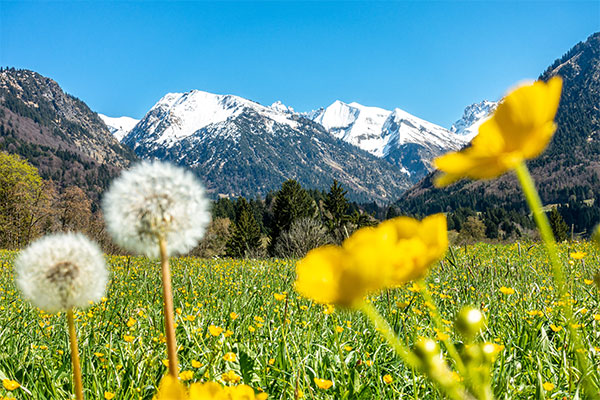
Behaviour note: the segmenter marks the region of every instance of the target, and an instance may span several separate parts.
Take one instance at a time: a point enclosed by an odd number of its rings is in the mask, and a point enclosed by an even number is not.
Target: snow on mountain
[[[442,127],[414,116],[398,108],[391,111],[376,107],[368,107],[354,102],[347,104],[338,100],[326,108],[322,108],[305,114],[309,118],[320,124],[334,136],[382,158],[391,158],[406,173],[410,175],[416,173],[415,179],[421,176],[424,172],[423,168],[430,169],[431,158],[451,150],[456,150],[468,143],[463,137],[455,134]],[[402,151],[411,153],[413,158],[426,157],[425,163],[399,155]],[[406,163],[420,166],[415,170],[407,169]],[[404,148],[410,144],[410,152]],[[417,146],[424,148],[416,151]]]
[[[386,144],[382,134],[382,128],[391,111],[376,107],[368,107],[354,102],[347,104],[338,100],[325,109],[320,109],[307,114],[310,119],[320,124],[332,134],[336,137],[367,151],[379,157],[384,157],[383,152]]]
[[[454,123],[450,129],[454,133],[463,136],[466,141],[470,141],[473,137],[477,135],[479,127],[498,106],[498,102],[485,100],[479,103],[475,103],[465,108],[463,115],[459,120]]]
[[[266,107],[255,102],[233,95],[219,95],[197,90],[184,93],[170,93],[166,95],[157,102],[141,121],[141,125],[135,131],[143,131],[145,138],[151,138],[156,145],[170,147],[181,140],[191,136],[200,130],[211,125],[225,122],[234,119],[250,109],[272,121],[295,128],[297,124],[291,116],[271,107]]]
[[[287,106],[280,101],[276,101],[269,107],[276,111],[280,112],[289,113],[295,113],[295,111],[292,107],[288,106]]]
[[[121,141],[133,128],[140,120],[125,116],[119,117],[109,117],[105,115],[98,113],[98,115],[103,121],[107,126],[109,130],[118,141]]]
[[[383,152],[386,156],[390,151],[392,146],[401,146],[405,144],[415,144],[427,147],[435,146],[447,151],[460,149],[465,143],[464,139],[442,127],[414,116],[396,107],[386,120],[382,128],[382,136],[386,142],[386,146]]]

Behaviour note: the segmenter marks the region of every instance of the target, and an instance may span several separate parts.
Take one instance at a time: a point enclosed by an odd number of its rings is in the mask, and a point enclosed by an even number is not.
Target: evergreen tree
[[[556,240],[560,242],[567,240],[568,236],[568,227],[565,222],[561,215],[556,208],[553,208],[549,216],[549,221]]]
[[[348,209],[348,201],[345,197],[347,193],[338,182],[337,180],[334,180],[329,191],[326,195],[324,200],[325,220],[328,231],[337,239],[343,236],[342,231],[344,225],[348,221],[349,217],[346,213]]]
[[[226,255],[238,258],[251,256],[257,254],[261,246],[261,236],[260,227],[255,218],[251,208],[245,198],[241,197],[237,200],[238,217],[233,229],[232,234],[226,246]]]
[[[288,230],[296,219],[306,217],[313,217],[316,210],[314,202],[308,193],[297,181],[290,179],[283,183],[282,187],[276,195],[273,206],[273,216],[271,230],[271,241],[270,248],[272,252],[276,241],[281,233]]]

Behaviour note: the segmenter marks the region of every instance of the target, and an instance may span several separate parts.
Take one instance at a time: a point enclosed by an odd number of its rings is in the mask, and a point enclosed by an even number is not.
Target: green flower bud
[[[417,356],[425,365],[429,365],[433,364],[436,358],[439,358],[440,350],[438,344],[434,340],[427,338],[421,337],[416,343],[414,347],[414,352]]]
[[[485,324],[485,317],[476,307],[467,306],[462,308],[457,317],[455,323],[455,327],[457,331],[467,338],[472,339],[484,328]]]

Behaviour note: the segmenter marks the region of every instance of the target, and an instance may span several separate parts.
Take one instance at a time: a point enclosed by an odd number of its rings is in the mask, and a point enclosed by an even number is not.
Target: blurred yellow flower
[[[237,359],[236,354],[232,352],[228,352],[223,356],[223,360],[226,361],[231,362],[235,362]]]
[[[447,249],[448,241],[445,215],[435,214],[420,221],[407,217],[399,217],[386,221],[375,227],[368,227],[360,229],[343,242],[342,246],[329,245],[312,250],[296,266],[297,277],[296,288],[299,293],[317,302],[325,304],[331,303],[347,307],[355,306],[367,294],[388,287],[397,286],[414,279],[422,277],[431,263],[443,256]]]
[[[574,252],[570,253],[570,257],[576,260],[580,260],[584,258],[587,254],[587,253],[579,251]]]
[[[549,391],[553,390],[555,387],[555,385],[549,382],[544,382],[542,386],[543,386],[544,390]]]
[[[3,379],[2,382],[3,386],[6,390],[11,391],[18,389],[20,386],[20,385],[17,381],[8,379]]]
[[[239,383],[241,379],[242,378],[238,375],[232,370],[222,374],[221,377],[222,380],[227,383]]]
[[[382,377],[384,378],[382,378],[385,384],[391,384],[393,381],[393,379],[391,375],[387,374]]]
[[[187,381],[193,379],[194,375],[194,372],[189,370],[185,370],[187,371],[183,371],[179,374],[179,378],[183,381]]]
[[[502,294],[509,295],[516,293],[514,292],[516,291],[512,288],[510,288],[502,286],[499,290]]]
[[[334,383],[330,380],[323,379],[319,378],[314,378],[314,381],[318,388],[326,390],[330,388],[333,384]]]
[[[104,394],[104,399],[109,400],[113,399],[115,396],[115,394],[111,392],[107,391],[105,391]]]
[[[505,97],[492,116],[480,126],[478,135],[471,141],[471,146],[461,151],[449,153],[435,159],[434,164],[443,174],[436,179],[436,186],[445,186],[463,178],[478,179],[490,179],[499,176],[518,165],[525,160],[537,157],[547,146],[556,128],[554,121],[561,95],[562,81],[561,77],[554,77],[547,82],[539,81],[519,87],[511,92]]]
[[[209,333],[213,336],[218,336],[223,332],[223,328],[214,326],[215,325],[211,325],[208,327]]]

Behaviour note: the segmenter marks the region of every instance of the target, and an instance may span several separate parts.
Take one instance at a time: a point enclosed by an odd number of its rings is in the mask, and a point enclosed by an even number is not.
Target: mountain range
[[[350,197],[356,200],[386,202],[397,196],[432,170],[432,158],[451,150],[461,149],[470,139],[468,133],[454,132],[414,116],[398,108],[391,110],[336,101],[328,107],[301,114],[280,102],[267,106],[233,95],[219,95],[196,90],[184,93],[169,93],[159,100],[140,121],[125,117],[115,118],[101,116],[115,136],[142,158],[164,159],[193,168],[204,180],[210,192],[222,196],[251,196],[261,195],[280,186],[285,179],[294,178],[307,187],[324,188],[335,178],[349,189]],[[480,121],[476,117],[484,118],[491,102],[484,102],[486,107],[467,115],[455,124],[466,129]]]

